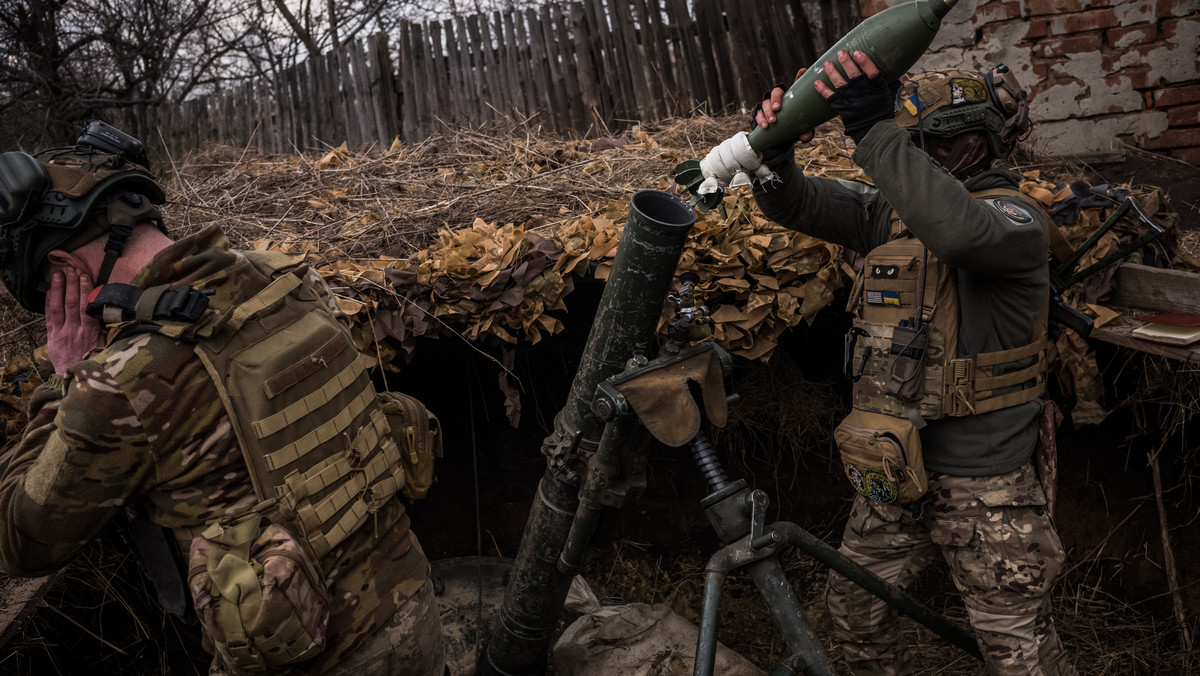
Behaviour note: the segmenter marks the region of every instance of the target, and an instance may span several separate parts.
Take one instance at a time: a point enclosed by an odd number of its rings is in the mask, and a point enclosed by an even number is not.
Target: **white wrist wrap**
[[[750,147],[747,132],[740,132],[712,149],[706,157],[700,161],[700,168],[706,179],[696,191],[700,194],[710,194],[723,187],[737,187],[750,184],[750,179],[746,172],[754,172],[756,178],[761,181],[770,180],[772,172],[762,165],[762,157]]]

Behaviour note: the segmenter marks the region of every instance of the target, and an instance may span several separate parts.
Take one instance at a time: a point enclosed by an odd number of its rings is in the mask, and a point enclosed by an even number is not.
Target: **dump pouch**
[[[400,452],[405,478],[401,493],[410,502],[423,498],[436,480],[435,460],[442,457],[442,434],[438,418],[416,398],[397,392],[383,392],[377,394],[377,401],[388,423],[393,437]]]
[[[188,566],[188,583],[196,611],[203,628],[205,648],[219,656],[231,675],[268,673],[316,656],[325,646],[330,604],[325,586],[308,554],[289,530],[275,521],[283,521],[272,500],[237,518],[214,523],[191,542]]]
[[[915,501],[925,494],[928,484],[925,470],[919,433],[911,421],[878,413],[856,409],[835,429],[834,435],[841,457],[845,474],[858,493],[879,503],[907,504]]]

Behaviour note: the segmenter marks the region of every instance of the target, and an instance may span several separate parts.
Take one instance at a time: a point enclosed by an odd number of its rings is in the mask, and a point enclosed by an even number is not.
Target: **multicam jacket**
[[[133,509],[174,532],[185,562],[189,543],[207,524],[256,503],[248,471],[213,382],[190,346],[163,336],[145,333],[119,339],[70,368],[66,378],[54,377],[31,397],[28,428],[21,442],[11,450],[0,474],[0,568],[13,575],[35,576],[66,565],[120,510]],[[396,612],[428,579],[428,564],[410,527],[403,503],[396,499],[320,561],[332,593],[327,649],[303,667],[305,673],[320,673],[332,666]],[[239,271],[249,264],[244,255],[233,250],[218,227],[213,226],[164,248],[132,281],[141,288],[163,284],[213,289],[212,306],[228,307],[258,291],[239,284]]]

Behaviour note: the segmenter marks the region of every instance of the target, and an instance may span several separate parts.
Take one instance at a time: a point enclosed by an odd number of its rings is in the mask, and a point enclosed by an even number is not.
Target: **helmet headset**
[[[90,121],[74,146],[50,149],[34,155],[18,152],[0,153],[0,278],[25,310],[43,314],[48,285],[42,277],[45,258],[54,249],[72,250],[108,232],[105,254],[95,285],[105,284],[136,223],[150,221],[166,233],[158,206],[166,201],[164,192],[151,175],[147,156],[141,141],[99,120]]]

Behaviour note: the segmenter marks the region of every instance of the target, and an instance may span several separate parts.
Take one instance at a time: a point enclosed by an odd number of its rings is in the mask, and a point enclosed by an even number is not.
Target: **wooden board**
[[[19,578],[0,575],[0,648],[19,633],[24,621],[38,606],[47,591],[55,585],[61,576],[61,571],[45,577],[37,578]]]
[[[1166,269],[1126,263],[1119,265],[1115,280],[1115,304],[1162,312],[1183,312],[1200,313],[1200,274],[1184,271]]]
[[[1195,346],[1185,347],[1172,346],[1143,340],[1131,335],[1131,330],[1144,323],[1126,319],[1116,323],[1103,326],[1094,330],[1089,337],[1093,339],[1136,350],[1191,363],[1200,363],[1200,348]]]

